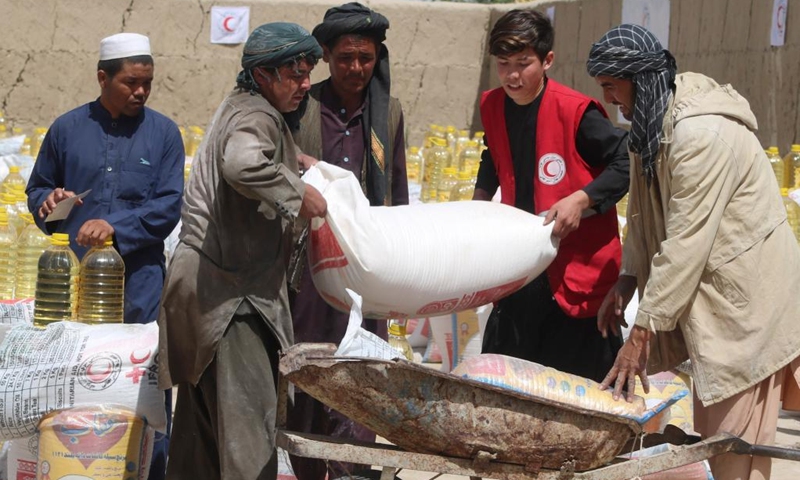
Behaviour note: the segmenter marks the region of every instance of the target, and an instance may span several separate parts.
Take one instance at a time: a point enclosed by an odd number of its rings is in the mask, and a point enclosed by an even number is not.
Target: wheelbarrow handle
[[[800,461],[800,450],[772,446],[760,445],[752,445],[744,441],[736,442],[733,450],[735,453],[774,458],[796,461]]]

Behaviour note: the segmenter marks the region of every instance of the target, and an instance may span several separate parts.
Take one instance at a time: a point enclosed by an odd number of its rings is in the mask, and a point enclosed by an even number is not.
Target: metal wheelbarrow
[[[641,418],[630,418],[575,407],[444,373],[403,360],[388,361],[368,358],[334,357],[335,344],[306,344],[291,347],[280,360],[280,375],[313,397],[367,427],[397,446],[358,443],[283,431],[278,431],[278,445],[291,453],[299,456],[480,477],[511,479],[622,479],[665,470],[730,452],[800,460],[800,451],[770,447],[752,446],[733,436],[721,435],[693,445],[647,458],[628,460],[616,458],[631,438],[641,434],[647,421],[671,403],[666,403]]]

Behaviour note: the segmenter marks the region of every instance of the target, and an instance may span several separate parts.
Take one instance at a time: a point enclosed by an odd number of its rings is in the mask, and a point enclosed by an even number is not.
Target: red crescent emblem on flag
[[[235,18],[232,16],[228,15],[223,19],[222,24],[224,30],[228,32],[234,32],[234,30],[236,26]],[[232,27],[228,24],[233,21],[234,25],[233,27]]]

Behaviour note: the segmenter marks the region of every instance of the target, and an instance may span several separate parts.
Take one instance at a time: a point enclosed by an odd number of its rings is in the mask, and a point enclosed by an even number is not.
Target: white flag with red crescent
[[[244,43],[247,39],[249,28],[250,7],[237,7],[213,6],[211,9],[211,43],[222,44],[237,44]]]

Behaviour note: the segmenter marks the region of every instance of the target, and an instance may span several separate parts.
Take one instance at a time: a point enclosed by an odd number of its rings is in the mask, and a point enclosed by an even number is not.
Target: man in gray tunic
[[[258,27],[246,41],[236,88],[219,106],[197,155],[185,190],[180,239],[167,275],[159,317],[160,335],[159,386],[164,389],[179,385],[167,474],[170,479],[271,479],[277,476],[275,433],[277,402],[277,352],[294,343],[286,283],[286,271],[293,227],[298,217],[311,218],[324,215],[328,206],[319,192],[301,181],[298,174],[298,153],[284,116],[296,110],[310,86],[309,74],[323,52],[315,39],[297,24],[271,23]]]

